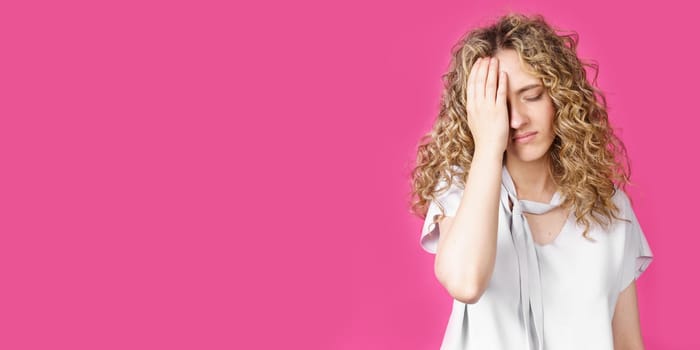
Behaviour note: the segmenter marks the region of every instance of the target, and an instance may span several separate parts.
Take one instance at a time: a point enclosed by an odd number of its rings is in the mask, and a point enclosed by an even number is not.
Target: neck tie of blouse
[[[509,208],[508,197],[512,200],[513,205],[511,219],[511,232],[518,258],[520,285],[520,297],[522,318],[525,324],[525,335],[527,339],[528,349],[532,349],[532,335],[537,337],[535,349],[539,350],[543,349],[543,307],[539,261],[533,237],[526,218],[522,213],[543,214],[559,206],[562,202],[560,194],[556,192],[549,204],[526,200],[518,200],[517,195],[513,181],[504,164],[502,172],[502,184],[507,193],[502,195],[501,202],[505,204],[506,208]],[[530,328],[534,326],[534,330]]]

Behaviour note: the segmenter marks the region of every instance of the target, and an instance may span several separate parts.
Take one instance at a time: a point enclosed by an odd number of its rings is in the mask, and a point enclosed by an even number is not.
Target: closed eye
[[[526,98],[527,101],[535,101],[540,99],[542,95],[542,94],[539,95],[532,98]]]

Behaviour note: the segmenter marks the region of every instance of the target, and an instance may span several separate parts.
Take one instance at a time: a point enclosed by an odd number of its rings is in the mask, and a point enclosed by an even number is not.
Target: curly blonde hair
[[[542,81],[554,104],[556,112],[553,124],[555,138],[549,150],[551,160],[549,170],[562,195],[562,206],[567,209],[573,207],[577,223],[585,227],[583,235],[587,240],[591,224],[610,225],[620,210],[612,201],[617,187],[624,189],[629,182],[630,168],[624,144],[615,134],[608,120],[606,98],[596,86],[598,64],[582,62],[577,56],[578,33],[559,34],[540,14],[529,16],[517,13],[509,13],[499,18],[494,24],[472,30],[463,36],[453,48],[448,72],[441,76],[444,86],[439,113],[431,131],[422,137],[418,146],[416,167],[411,171],[411,212],[425,219],[429,203],[456,181],[464,188],[474,152],[474,140],[467,123],[466,96],[466,84],[471,67],[479,57],[493,56],[498,49],[515,49],[524,67],[532,66],[532,74]],[[587,81],[585,67],[590,67],[595,74],[592,85]],[[443,180],[447,187],[436,188]],[[436,201],[442,211],[444,216],[444,208]]]

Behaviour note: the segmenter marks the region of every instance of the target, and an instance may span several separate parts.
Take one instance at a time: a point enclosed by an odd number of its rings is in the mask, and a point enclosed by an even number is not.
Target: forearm
[[[494,269],[498,226],[498,219],[502,164],[502,153],[492,152],[481,152],[477,150],[474,155],[462,199],[448,232],[440,232],[446,235],[439,243],[436,267],[442,281],[450,293],[468,302],[475,302],[479,299],[489,282]]]

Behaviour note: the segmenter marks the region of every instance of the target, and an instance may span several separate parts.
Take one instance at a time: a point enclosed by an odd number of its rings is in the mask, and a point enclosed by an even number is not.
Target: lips
[[[532,131],[534,132],[529,132],[517,135],[512,139],[515,140],[523,138],[536,134],[536,132]]]

